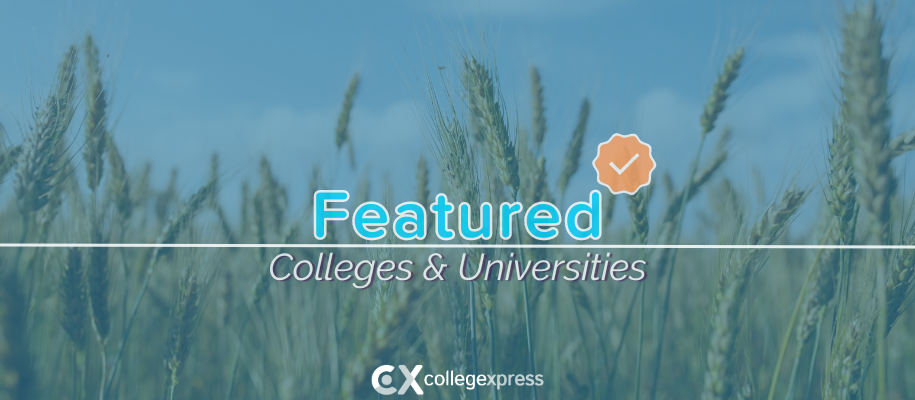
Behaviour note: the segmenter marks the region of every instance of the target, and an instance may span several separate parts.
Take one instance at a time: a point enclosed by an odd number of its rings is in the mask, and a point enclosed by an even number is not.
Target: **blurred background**
[[[899,1],[649,1],[394,0],[385,2],[177,2],[66,1],[0,2],[0,345],[0,399],[377,399],[369,378],[376,365],[425,365],[424,372],[543,373],[546,384],[539,388],[427,388],[428,399],[475,399],[906,399],[915,398],[915,318],[909,310],[915,285],[914,161],[915,139],[915,3]],[[392,210],[399,201],[429,202],[440,191],[456,202],[551,201],[563,208],[600,188],[590,164],[598,144],[615,133],[636,133],[652,146],[657,166],[651,185],[632,196],[604,193],[602,249],[618,259],[649,261],[643,282],[464,282],[452,274],[446,282],[383,283],[358,291],[348,282],[275,282],[266,266],[281,251],[314,262],[333,250],[338,260],[414,260],[419,275],[432,250],[366,246],[344,222],[332,224],[326,241],[314,240],[310,218],[314,190],[349,189],[355,204],[374,199]],[[592,248],[474,249],[466,250],[473,259],[582,260]],[[612,249],[617,244],[750,244],[742,249]],[[30,243],[148,243],[148,247],[22,247]],[[172,249],[175,243],[276,245],[281,247]],[[766,250],[761,245],[815,245],[828,247]],[[450,249],[442,253],[454,264],[465,249]],[[840,248],[836,245],[896,246],[867,250]],[[562,236],[549,244],[572,243]]]
[[[733,150],[741,159],[726,171],[743,193],[752,194],[754,168],[766,170],[764,182],[770,190],[793,178],[809,183],[823,175],[827,133],[837,100],[837,25],[845,6],[834,1],[735,1],[731,2],[495,0],[352,2],[269,2],[257,5],[240,2],[135,2],[62,0],[0,3],[0,77],[0,123],[7,127],[7,141],[18,143],[35,102],[52,85],[60,53],[75,39],[91,31],[104,57],[102,62],[112,110],[112,131],[130,170],[152,160],[151,184],[165,186],[172,167],[179,169],[178,186],[184,193],[206,181],[209,156],[213,151],[232,162],[225,182],[227,207],[237,208],[240,180],[256,177],[259,156],[268,155],[288,188],[293,205],[307,199],[305,179],[314,163],[338,166],[333,186],[352,189],[363,172],[375,177],[414,167],[416,154],[428,153],[416,104],[424,88],[417,77],[424,63],[459,70],[455,49],[488,47],[495,54],[511,126],[530,119],[527,69],[534,64],[541,72],[547,102],[547,158],[561,159],[584,97],[592,102],[582,166],[589,165],[592,149],[615,132],[636,133],[653,145],[660,171],[682,180],[696,144],[699,113],[724,57],[739,46],[747,46],[744,72],[721,119],[734,133]],[[887,17],[886,53],[893,55],[893,126],[907,128],[915,124],[915,77],[912,73],[915,7],[907,2],[891,2],[883,12]],[[324,149],[330,145],[348,80],[357,71],[362,79],[352,113],[351,136],[358,145],[354,171]],[[570,184],[569,193],[580,199],[595,186],[591,174],[579,174]]]

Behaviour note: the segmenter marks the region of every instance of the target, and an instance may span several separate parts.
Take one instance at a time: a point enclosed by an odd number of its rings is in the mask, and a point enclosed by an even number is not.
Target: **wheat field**
[[[915,130],[891,126],[891,59],[884,53],[885,30],[879,7],[870,1],[848,9],[840,22],[840,53],[834,70],[840,89],[818,181],[808,185],[788,184],[759,206],[724,175],[735,134],[717,119],[728,107],[732,83],[740,79],[750,47],[734,49],[721,65],[693,131],[697,149],[683,183],[660,178],[633,196],[604,194],[601,244],[872,245],[898,246],[890,249],[650,249],[610,250],[616,259],[648,259],[644,282],[466,281],[449,274],[447,282],[375,282],[363,291],[346,282],[277,282],[269,275],[269,261],[282,252],[311,261],[331,252],[340,259],[409,260],[423,267],[432,250],[409,248],[171,248],[176,243],[268,244],[364,244],[344,223],[331,223],[325,240],[315,240],[311,228],[311,204],[293,205],[266,156],[260,160],[258,181],[242,184],[240,210],[224,209],[219,200],[226,174],[214,153],[208,182],[188,195],[178,194],[175,171],[167,187],[149,185],[151,164],[138,165],[120,155],[109,103],[112,98],[92,35],[75,42],[62,56],[52,89],[43,94],[18,144],[0,125],[0,181],[5,191],[0,215],[2,243],[143,243],[148,247],[2,247],[0,257],[0,399],[379,399],[369,379],[377,365],[424,365],[424,371],[493,374],[500,373],[543,374],[543,387],[426,387],[425,396],[436,399],[915,399],[915,317],[909,309],[915,284],[915,201],[900,188],[907,167],[894,161],[915,148]],[[394,193],[389,181],[372,188],[367,178],[359,184],[349,205],[374,200],[393,210],[395,198],[430,204],[434,193],[444,192],[456,203],[549,202],[565,206],[568,183],[591,172],[578,167],[591,151],[583,146],[586,129],[591,110],[590,99],[582,99],[575,128],[566,133],[547,129],[546,108],[564,99],[546,98],[538,68],[529,69],[530,121],[516,121],[506,109],[495,61],[484,52],[461,48],[459,68],[422,71],[417,99],[431,158],[417,157],[415,170],[400,175],[416,186],[412,193]],[[446,259],[518,257],[523,260],[585,259],[602,249],[526,248],[522,250],[441,249]],[[336,131],[309,135],[334,135],[336,152],[354,162],[349,118],[362,81],[357,73],[346,86]],[[310,192],[332,188],[334,170],[315,165],[308,183]],[[562,159],[546,159],[545,137],[556,135],[568,144]],[[791,228],[801,208],[818,215],[812,224]],[[488,240],[484,244],[536,244],[527,236],[515,241]],[[683,224],[686,213],[697,213],[699,224]],[[660,215],[649,213],[650,204],[663,205]],[[442,243],[430,235],[422,244]]]

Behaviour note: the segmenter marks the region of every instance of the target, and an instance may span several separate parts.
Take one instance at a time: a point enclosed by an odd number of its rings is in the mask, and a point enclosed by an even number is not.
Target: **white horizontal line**
[[[83,248],[320,248],[395,248],[462,249],[479,248],[502,249],[531,248],[562,249],[593,249],[597,248],[608,249],[783,249],[787,250],[802,249],[890,250],[915,250],[915,246],[909,245],[662,245],[608,244],[539,245],[534,244],[522,245],[497,244],[343,244],[188,244],[110,243],[0,243],[0,248],[66,248],[70,247]]]

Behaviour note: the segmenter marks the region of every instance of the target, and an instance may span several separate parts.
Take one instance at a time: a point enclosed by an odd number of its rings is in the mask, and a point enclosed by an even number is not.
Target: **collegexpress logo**
[[[417,382],[416,378],[423,366],[419,365],[415,366],[412,371],[403,365],[398,366],[400,370],[406,378],[399,391],[393,387],[388,386],[394,381],[392,377],[389,373],[394,371],[394,367],[390,365],[382,365],[374,371],[371,378],[374,389],[379,393],[383,395],[390,395],[396,392],[399,396],[405,394],[409,388],[413,388],[417,395],[422,395],[424,394]]]
[[[422,365],[415,366],[412,371],[403,365],[398,366],[405,379],[399,390],[392,386],[393,380],[391,373],[395,370],[394,366],[388,365],[382,365],[373,372],[371,379],[373,388],[381,395],[391,395],[395,393],[403,396],[411,387],[417,395],[424,395],[423,391],[420,385],[420,381],[427,386],[461,387],[467,390],[473,390],[481,386],[494,386],[498,391],[504,386],[543,386],[544,382],[542,373],[536,375],[530,374],[502,374],[482,375],[464,374],[449,370],[442,374],[426,374],[419,380],[419,374],[423,367]]]

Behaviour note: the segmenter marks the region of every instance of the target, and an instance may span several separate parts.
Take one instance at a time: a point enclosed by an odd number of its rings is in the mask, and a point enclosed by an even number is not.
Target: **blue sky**
[[[408,0],[315,2],[193,2],[168,0],[152,2],[70,0],[66,1],[0,1],[0,122],[9,128],[9,140],[18,143],[29,120],[30,102],[46,92],[62,50],[91,30],[107,60],[105,65],[117,124],[113,131],[130,168],[138,168],[147,160],[153,161],[154,185],[165,185],[170,167],[180,168],[180,187],[189,193],[205,179],[210,153],[218,150],[229,173],[225,201],[232,208],[241,179],[255,180],[259,155],[269,154],[282,181],[289,185],[294,204],[303,202],[312,164],[324,164],[325,179],[348,188],[364,170],[376,178],[387,173],[405,198],[412,193],[416,157],[427,150],[414,96],[422,93],[414,71],[426,61],[454,70],[454,47],[479,48],[481,30],[487,31],[487,43],[495,52],[512,123],[529,124],[528,66],[540,67],[548,106],[547,156],[555,178],[583,96],[593,103],[582,166],[571,187],[570,197],[582,197],[597,184],[588,163],[597,144],[616,132],[636,133],[653,145],[660,168],[681,180],[698,143],[699,114],[724,57],[739,46],[746,46],[746,64],[721,123],[733,126],[732,159],[726,172],[751,196],[753,168],[763,169],[769,189],[793,178],[812,184],[824,168],[825,141],[836,90],[837,19],[843,7],[833,0],[685,1]],[[888,50],[894,57],[894,132],[915,128],[915,27],[915,1],[895,1],[888,10]],[[347,82],[355,71],[363,77],[351,123],[358,164],[355,172],[331,150],[335,123]],[[896,164],[899,172],[912,171],[903,161]]]

